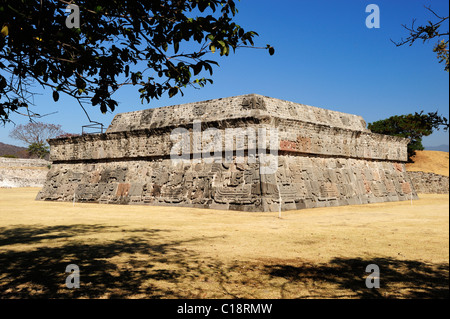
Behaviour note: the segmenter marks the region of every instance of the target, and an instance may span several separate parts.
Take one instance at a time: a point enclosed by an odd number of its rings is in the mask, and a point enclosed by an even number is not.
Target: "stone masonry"
[[[362,117],[276,99],[254,94],[117,114],[105,134],[86,135],[50,140],[52,165],[43,188],[37,196],[37,200],[75,201],[112,204],[172,205],[190,207],[248,211],[270,211],[406,200],[418,198],[405,169],[407,157],[407,139],[376,134],[369,131]],[[205,150],[212,140],[200,138],[200,147],[192,147],[196,137],[195,125],[201,127],[202,132],[215,132],[222,151],[209,160]],[[171,153],[179,140],[173,140],[176,129],[180,132],[179,138],[187,140],[188,157],[181,161],[174,161]],[[265,155],[277,150],[275,171],[264,174]],[[251,134],[242,140],[231,138],[226,133],[233,129],[258,133],[258,143]],[[263,129],[278,133],[275,146],[269,138],[261,143],[259,132]]]
[[[49,170],[50,162],[40,159],[27,159],[5,158],[0,158],[0,188],[21,187],[42,187],[45,183],[47,174]]]
[[[441,175],[429,172],[415,171],[409,171],[408,174],[415,189],[417,193],[422,194],[449,194],[449,176]]]

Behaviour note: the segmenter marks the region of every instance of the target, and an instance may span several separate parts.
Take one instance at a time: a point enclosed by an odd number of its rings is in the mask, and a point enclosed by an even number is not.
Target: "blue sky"
[[[102,123],[107,127],[117,113],[251,93],[256,93],[272,97],[343,112],[361,115],[368,123],[394,115],[412,113],[423,110],[427,112],[437,111],[449,119],[449,74],[443,70],[444,66],[439,63],[432,49],[436,41],[423,44],[419,41],[412,46],[396,47],[389,39],[398,41],[408,35],[402,24],[410,25],[413,18],[417,18],[416,25],[420,25],[435,17],[423,7],[427,5],[442,15],[449,15],[448,1],[438,0],[365,1],[357,0],[338,1],[326,0],[310,1],[298,0],[242,0],[236,4],[239,11],[235,20],[248,31],[253,30],[261,35],[256,39],[256,46],[273,45],[276,51],[274,56],[270,56],[267,51],[242,48],[229,56],[222,58],[216,53],[207,57],[220,63],[213,75],[214,84],[198,90],[191,88],[184,89],[184,97],[178,96],[170,99],[167,95],[148,104],[141,104],[137,87],[123,87],[114,95],[119,105],[114,113],[102,114],[96,107],[87,108],[91,119]],[[43,122],[62,124],[62,130],[72,133],[81,133],[81,126],[90,123],[77,103],[63,96],[55,104],[49,89],[34,98],[36,106],[35,111],[41,114],[58,113],[42,118]],[[366,6],[372,3],[380,7],[380,29],[370,29],[366,27]],[[448,143],[449,135],[441,130],[424,139],[424,146],[435,146]],[[18,145],[23,145],[7,136],[14,126],[9,124],[0,128],[0,142]],[[27,123],[27,118],[16,116],[12,118],[16,124]]]

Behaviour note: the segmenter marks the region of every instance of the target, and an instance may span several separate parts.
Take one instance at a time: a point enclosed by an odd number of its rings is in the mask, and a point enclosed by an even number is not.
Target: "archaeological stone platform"
[[[70,201],[115,204],[169,205],[187,207],[266,212],[296,209],[407,200],[418,198],[404,165],[407,160],[407,139],[371,133],[362,117],[258,95],[246,95],[119,114],[115,116],[106,133],[55,139],[50,140],[52,165],[43,188],[37,196],[38,200]],[[197,136],[196,125],[204,132],[216,131],[222,151],[211,160],[203,153],[209,141],[200,139],[200,146],[192,147]],[[276,146],[268,139],[259,145],[251,134],[245,140],[230,139],[229,131],[277,132]],[[174,161],[171,155],[179,140],[174,140],[174,132],[178,132],[181,139],[186,138],[188,154],[182,161]],[[276,168],[272,173],[263,172],[263,157],[276,150]]]
[[[0,188],[27,187],[42,187],[46,180],[47,173],[51,163],[42,159],[31,159],[9,158],[0,158]]]

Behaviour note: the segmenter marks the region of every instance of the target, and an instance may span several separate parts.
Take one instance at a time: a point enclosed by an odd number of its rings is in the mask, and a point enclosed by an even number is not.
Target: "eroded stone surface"
[[[84,201],[88,202],[120,204],[177,205],[182,206],[250,211],[274,211],[283,210],[404,200],[418,197],[405,170],[407,139],[370,133],[361,117],[256,95],[241,96],[120,114],[115,117],[106,133],[51,140],[51,159],[53,164],[44,187],[36,198],[42,200]],[[176,141],[170,138],[174,128],[182,129],[186,138],[193,143],[195,121],[200,121],[202,130],[217,129],[224,152],[212,163],[197,159],[193,148],[188,160],[181,162],[171,160],[170,153]],[[251,150],[257,145],[251,138],[240,144],[226,133],[231,129],[244,129],[256,132],[261,129],[278,130],[278,144],[274,146],[267,141],[263,149],[278,149],[278,169],[273,174],[263,174],[261,157]],[[226,150],[234,152],[234,159],[229,163],[225,161]]]
[[[46,180],[46,175],[48,171],[48,167],[51,163],[45,160],[37,159],[27,159],[5,158],[0,158],[0,188],[5,187],[5,188],[16,187],[42,187]]]
[[[447,176],[426,172],[417,171],[412,171],[407,173],[408,174],[415,189],[417,193],[430,194],[449,194],[449,177]]]

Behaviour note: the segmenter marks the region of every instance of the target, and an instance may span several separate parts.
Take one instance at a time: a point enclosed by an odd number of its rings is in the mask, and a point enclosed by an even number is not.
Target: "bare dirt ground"
[[[312,209],[284,212],[280,220],[277,213],[248,213],[172,207],[129,206],[33,201],[39,188],[17,188],[13,189],[0,189],[0,298],[449,298],[449,195],[420,195],[421,200],[390,203]],[[81,288],[69,290],[65,284],[66,276],[65,269],[68,264],[79,265]],[[377,264],[380,269],[380,289],[368,289],[365,284],[368,275],[365,271],[368,264]]]

